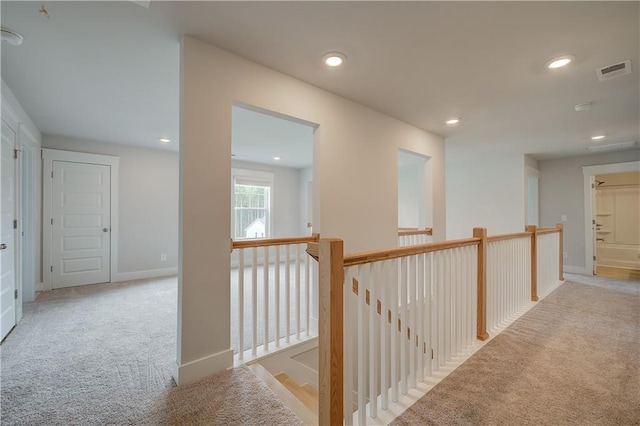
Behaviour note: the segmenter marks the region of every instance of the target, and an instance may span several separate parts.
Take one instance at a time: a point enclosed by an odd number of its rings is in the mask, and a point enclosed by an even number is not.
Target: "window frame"
[[[232,168],[231,191],[231,238],[234,240],[249,240],[257,238],[235,237],[236,212],[236,204],[235,187],[238,181],[244,182],[239,184],[254,184],[257,186],[264,186],[269,188],[269,193],[266,205],[267,215],[267,219],[265,222],[265,237],[257,237],[260,238],[272,238],[273,234],[274,177],[274,173],[264,171],[236,168]]]

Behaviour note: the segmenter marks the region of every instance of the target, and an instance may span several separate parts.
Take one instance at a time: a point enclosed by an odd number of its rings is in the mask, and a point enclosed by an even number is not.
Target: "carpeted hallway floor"
[[[391,424],[399,425],[640,425],[640,282],[568,275],[564,284],[485,346]]]
[[[171,377],[176,351],[176,327],[177,281],[175,277],[126,283],[93,285],[52,291],[41,294],[37,301],[26,306],[23,318],[18,327],[12,331],[0,348],[1,363],[0,376],[0,424],[5,425],[202,425],[302,424],[248,368],[237,368],[187,386],[176,387]]]
[[[0,424],[7,425],[294,425],[302,422],[247,368],[234,369],[188,386],[175,387],[171,375],[175,356],[176,278],[79,287],[48,292],[26,307],[23,320],[0,347]],[[399,425],[640,425],[640,282],[635,282],[567,275],[567,282],[483,348],[394,422]]]

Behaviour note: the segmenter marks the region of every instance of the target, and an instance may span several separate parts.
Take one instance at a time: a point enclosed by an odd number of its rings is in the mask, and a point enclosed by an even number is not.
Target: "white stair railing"
[[[432,228],[419,229],[407,228],[399,228],[398,231],[398,247],[401,247],[415,245],[424,244],[432,242]]]
[[[386,410],[391,402],[398,402],[400,395],[405,395],[419,383],[430,377],[472,344],[476,336],[477,284],[477,251],[478,239],[459,240],[453,247],[424,246],[419,252],[386,259],[362,261],[359,255],[345,257],[343,296],[344,300],[344,411],[346,424],[367,424],[367,418],[375,419],[381,409]]]
[[[561,233],[554,229],[543,229],[537,231],[536,239],[537,249],[537,295],[541,300],[560,285],[562,273],[559,274],[559,254],[558,250]]]
[[[311,298],[313,278],[315,274],[313,261],[305,252],[306,244],[319,241],[319,236],[315,234],[309,237],[239,240],[231,242],[232,256],[231,282],[232,286],[231,321],[231,345],[234,351],[235,364],[240,364],[257,358],[294,343],[301,342],[317,335],[317,331],[312,323]]]
[[[531,299],[531,232],[492,236],[488,237],[487,268],[487,327],[489,331],[502,324],[530,303]]]

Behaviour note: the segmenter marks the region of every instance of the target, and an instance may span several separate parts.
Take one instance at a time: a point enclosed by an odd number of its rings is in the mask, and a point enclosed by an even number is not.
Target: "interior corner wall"
[[[3,110],[8,107],[19,123],[19,127],[18,138],[20,143],[26,145],[31,153],[34,167],[34,176],[31,177],[33,186],[34,198],[32,201],[35,211],[31,227],[33,234],[29,236],[25,234],[25,238],[30,239],[30,244],[33,248],[34,263],[31,275],[33,278],[33,282],[24,281],[22,291],[22,300],[25,302],[31,302],[35,300],[36,292],[41,290],[42,284],[42,268],[41,264],[42,252],[42,222],[41,218],[42,204],[42,181],[41,142],[42,136],[40,132],[5,82],[1,79],[1,94]]]
[[[444,233],[445,221],[444,196],[444,139],[336,95],[257,64],[185,35],[182,42],[181,57],[181,275],[179,281],[179,315],[178,382],[183,383],[231,366],[229,318],[229,231],[231,155],[231,110],[234,102],[250,105],[307,121],[319,125],[314,134],[314,231],[325,237],[339,237],[345,241],[345,252],[396,246],[397,235],[397,149],[402,148],[431,157],[435,233]]]
[[[585,238],[584,176],[582,166],[588,166],[628,162],[640,160],[640,149],[596,154],[549,160],[539,161],[540,179],[539,185],[540,197],[539,201],[540,213],[540,224],[544,227],[550,227],[561,221],[562,214],[567,216],[567,221],[563,222],[564,228],[564,249],[567,253],[567,257],[564,261],[566,272],[590,273],[585,264],[586,251]]]
[[[446,163],[447,239],[468,238],[472,236],[474,227],[485,227],[490,235],[525,231],[525,198],[524,185],[525,179],[523,154],[475,147],[453,141],[446,140]]]
[[[118,270],[116,276],[111,278],[112,282],[146,278],[177,274],[178,256],[178,164],[179,158],[178,153],[174,152],[76,139],[66,137],[43,135],[42,147],[46,148],[116,156],[120,158],[119,168],[118,257]],[[166,261],[161,261],[161,254],[166,254]]]

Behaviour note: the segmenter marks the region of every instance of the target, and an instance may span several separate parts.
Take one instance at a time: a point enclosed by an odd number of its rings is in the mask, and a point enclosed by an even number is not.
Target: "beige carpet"
[[[591,277],[569,276],[574,282],[565,283],[456,370],[395,421],[395,425],[640,425],[640,282],[614,280]]]
[[[26,306],[23,319],[0,347],[0,424],[5,425],[200,425],[301,424],[300,420],[247,368],[234,369],[188,386],[176,387],[170,375],[175,362],[176,332],[177,282],[174,278],[115,284],[104,284],[44,292],[37,301]]]

